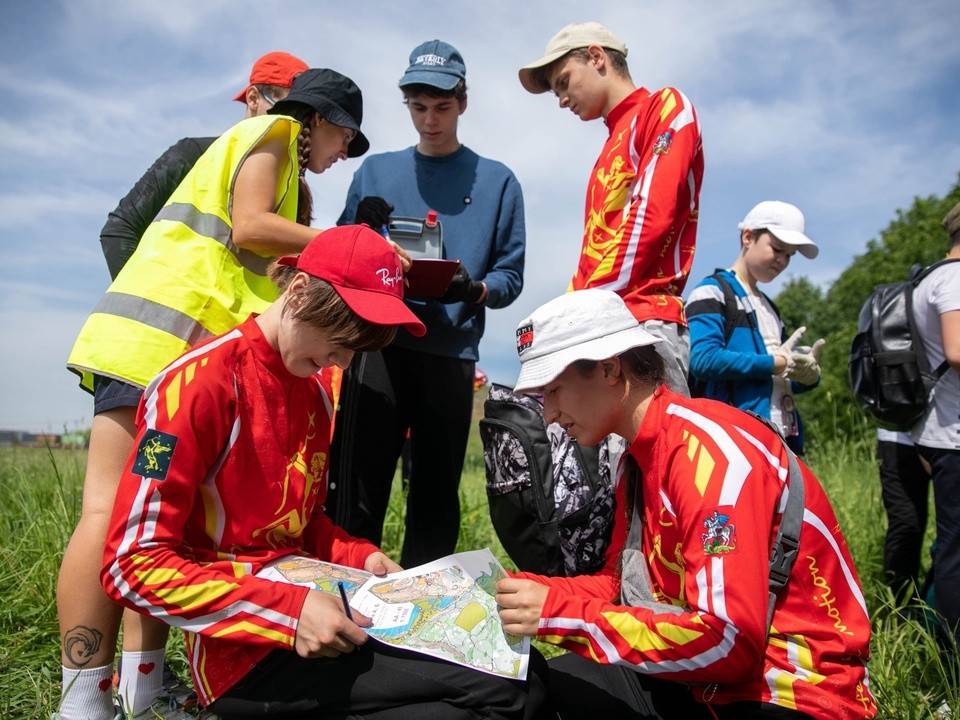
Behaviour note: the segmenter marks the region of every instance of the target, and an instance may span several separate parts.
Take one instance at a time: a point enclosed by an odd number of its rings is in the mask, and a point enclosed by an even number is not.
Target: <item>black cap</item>
[[[306,70],[295,78],[289,94],[283,99],[278,101],[269,109],[268,114],[285,114],[291,103],[301,103],[313,108],[326,120],[336,125],[353,129],[357,133],[348,147],[348,157],[359,157],[369,149],[369,141],[360,130],[363,112],[362,94],[357,85],[349,78],[331,69],[314,69]]]

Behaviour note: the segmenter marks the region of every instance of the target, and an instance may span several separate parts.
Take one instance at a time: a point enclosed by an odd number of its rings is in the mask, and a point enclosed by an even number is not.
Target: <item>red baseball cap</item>
[[[279,264],[294,267],[310,275],[329,282],[346,304],[359,316],[369,322],[380,325],[400,325],[417,337],[425,335],[425,326],[403,302],[404,279],[400,261],[393,247],[380,235],[365,225],[346,225],[332,228],[319,233],[298,256],[285,256],[278,259]]]
[[[248,85],[233,99],[236,101],[245,102],[245,96],[250,86],[258,84],[289,88],[297,75],[308,69],[308,65],[297,57],[285,52],[270,52],[258,59],[252,67]]]

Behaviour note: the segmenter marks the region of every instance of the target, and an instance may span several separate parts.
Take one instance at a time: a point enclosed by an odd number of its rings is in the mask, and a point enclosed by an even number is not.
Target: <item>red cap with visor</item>
[[[402,326],[414,336],[424,336],[426,327],[403,302],[404,279],[400,261],[393,247],[380,235],[365,225],[347,225],[332,228],[319,233],[304,249],[300,256],[286,256],[279,259],[278,264],[294,267],[310,275],[328,281],[341,298],[359,317],[374,324]]]
[[[245,96],[250,87],[254,85],[270,85],[279,87],[290,88],[296,76],[308,69],[308,64],[287,52],[269,52],[257,60],[252,67],[248,85],[233,99],[236,101],[245,102]]]

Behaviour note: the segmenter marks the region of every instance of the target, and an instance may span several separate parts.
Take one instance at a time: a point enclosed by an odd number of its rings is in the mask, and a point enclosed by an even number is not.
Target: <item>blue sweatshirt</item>
[[[424,218],[428,210],[437,210],[442,229],[444,257],[460,261],[472,279],[485,282],[489,291],[483,304],[492,308],[506,307],[516,299],[522,289],[525,251],[525,229],[522,191],[513,173],[503,164],[480,156],[464,145],[444,158],[421,155],[414,147],[367,157],[355,173],[338,224],[353,223],[359,200],[370,195],[381,197],[396,207],[392,215]],[[407,299],[407,304],[427,327],[426,336],[417,339],[401,329],[394,343],[400,347],[425,353],[474,361],[478,360],[478,346],[484,330],[484,306],[459,303],[443,304],[436,301]]]

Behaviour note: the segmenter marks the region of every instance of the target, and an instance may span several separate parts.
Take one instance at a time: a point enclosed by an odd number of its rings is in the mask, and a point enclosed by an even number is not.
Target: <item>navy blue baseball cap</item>
[[[458,50],[449,44],[436,39],[419,44],[411,53],[409,59],[410,64],[398,84],[401,88],[413,84],[425,84],[444,90],[452,90],[461,81],[465,80],[466,68],[462,57]]]

